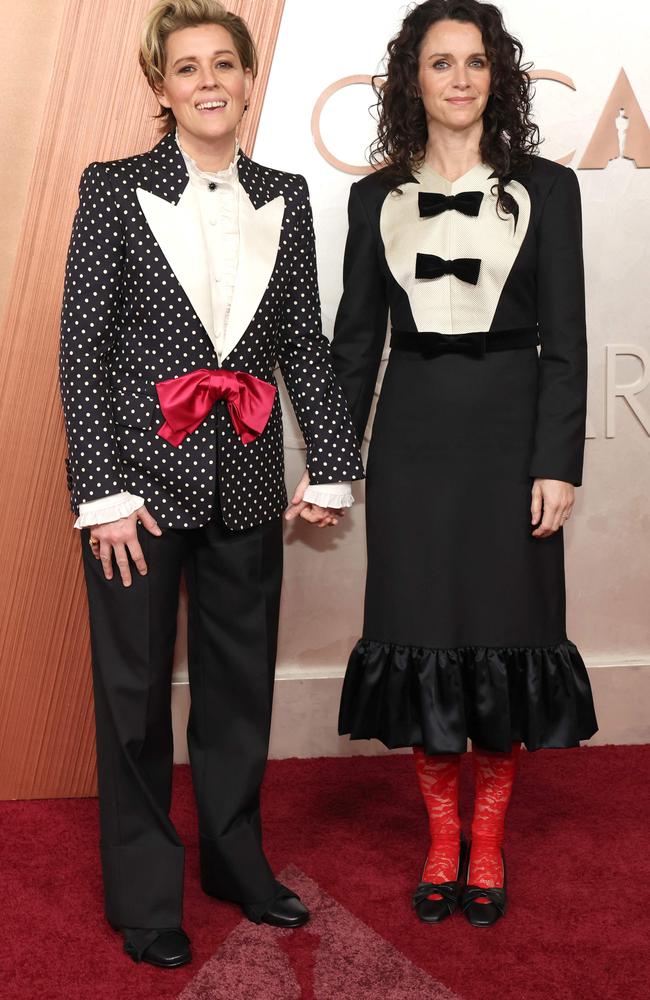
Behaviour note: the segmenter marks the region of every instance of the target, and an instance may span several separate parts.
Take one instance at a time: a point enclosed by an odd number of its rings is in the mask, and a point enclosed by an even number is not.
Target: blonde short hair
[[[228,11],[219,0],[157,0],[147,14],[143,24],[140,42],[139,63],[150,87],[156,93],[164,80],[166,57],[165,43],[168,36],[175,31],[204,24],[213,24],[221,26],[229,32],[244,69],[251,71],[254,79],[258,70],[258,58],[255,44],[245,21],[240,17]],[[162,123],[162,132],[171,132],[177,125],[172,110],[161,106],[159,117]]]

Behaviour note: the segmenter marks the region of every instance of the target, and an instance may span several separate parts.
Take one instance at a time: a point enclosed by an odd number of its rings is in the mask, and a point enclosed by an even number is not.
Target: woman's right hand
[[[160,536],[162,532],[154,518],[143,505],[131,515],[110,523],[94,525],[90,530],[90,543],[92,552],[96,559],[101,560],[105,578],[110,581],[113,577],[113,554],[121,575],[123,585],[128,588],[132,582],[131,572],[128,555],[130,555],[140,575],[146,575],[147,567],[137,534],[137,526],[138,520],[153,536]]]
[[[533,482],[531,501],[531,520],[533,528],[532,537],[537,538],[547,538],[559,530],[570,517],[574,505],[575,495],[574,486],[570,483],[557,480],[537,478]]]

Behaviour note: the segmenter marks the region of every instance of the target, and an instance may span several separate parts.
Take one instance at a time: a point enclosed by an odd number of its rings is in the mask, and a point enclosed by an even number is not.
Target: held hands
[[[336,524],[344,515],[344,510],[337,508],[324,508],[312,503],[304,502],[303,496],[309,484],[309,475],[306,470],[296,488],[289,507],[285,513],[285,518],[288,522],[299,517],[322,528]]]
[[[550,479],[535,479],[532,487],[531,522],[535,526],[531,536],[538,538],[545,538],[550,536],[563,526],[570,516],[573,508],[575,496],[574,486],[566,482]]]
[[[110,581],[113,576],[113,553],[121,576],[123,585],[128,588],[132,582],[131,571],[127,551],[141,576],[147,574],[147,566],[137,536],[137,524],[138,520],[152,535],[159,536],[163,533],[144,505],[131,515],[113,522],[93,526],[90,530],[90,547],[95,558],[101,560],[105,578]]]

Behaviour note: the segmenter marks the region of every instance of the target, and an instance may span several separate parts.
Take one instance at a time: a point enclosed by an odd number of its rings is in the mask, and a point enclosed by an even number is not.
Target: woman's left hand
[[[550,479],[535,479],[532,487],[531,522],[533,526],[537,525],[531,535],[536,538],[543,538],[551,536],[567,521],[571,514],[573,508],[575,496],[574,486],[567,482]]]
[[[312,503],[304,502],[303,497],[309,483],[309,475],[306,470],[296,488],[289,507],[285,513],[285,519],[289,521],[299,517],[320,527],[335,525],[343,515],[343,509],[333,508],[324,508]]]

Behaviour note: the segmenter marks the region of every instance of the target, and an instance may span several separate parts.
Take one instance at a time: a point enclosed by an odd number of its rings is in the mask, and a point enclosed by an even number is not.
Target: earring
[[[245,103],[244,108],[244,112],[246,112],[249,108],[249,104],[247,103]]]

